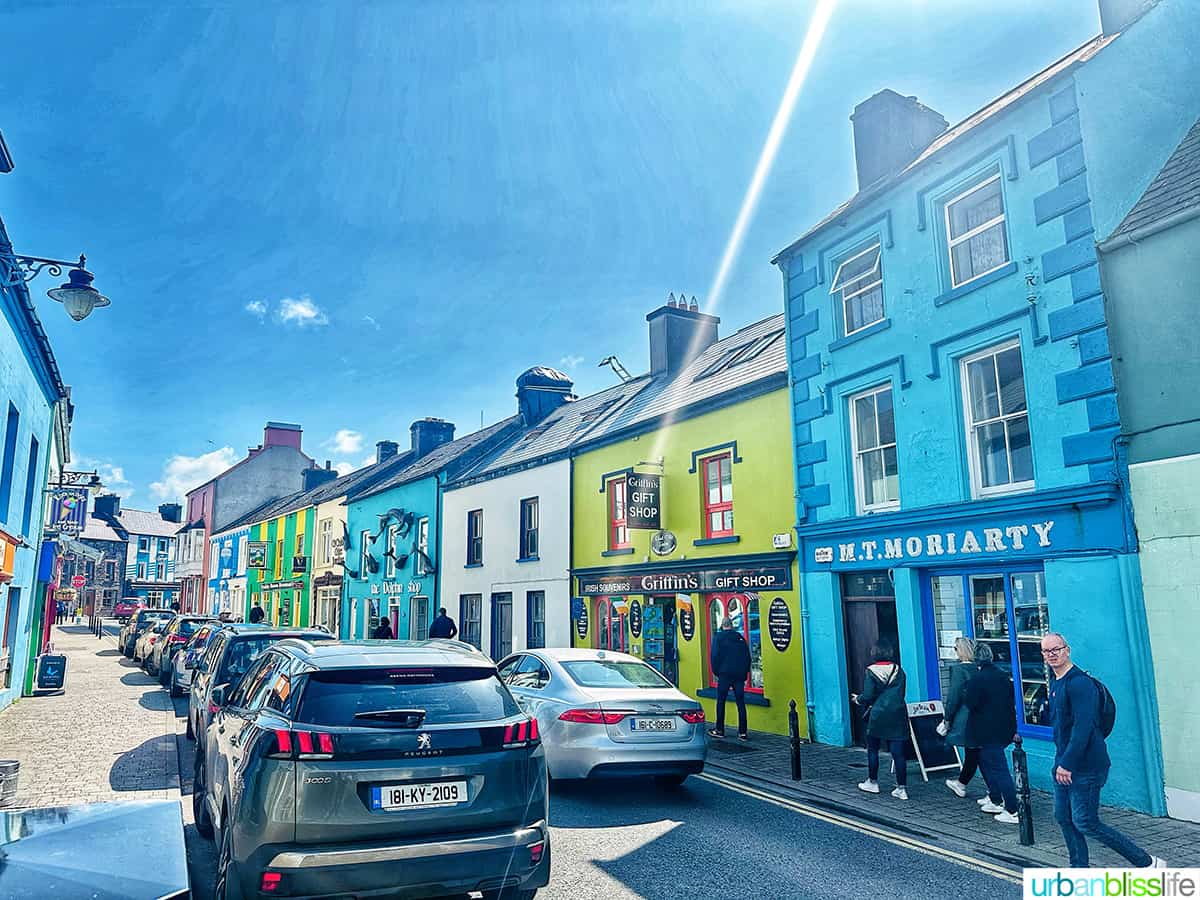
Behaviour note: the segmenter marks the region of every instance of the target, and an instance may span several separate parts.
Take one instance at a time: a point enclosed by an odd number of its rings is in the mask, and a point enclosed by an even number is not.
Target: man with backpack
[[[1041,653],[1053,676],[1049,688],[1050,713],[1056,749],[1053,775],[1055,780],[1055,818],[1063,831],[1071,868],[1086,868],[1090,864],[1086,837],[1093,837],[1138,867],[1167,868],[1164,860],[1150,855],[1120,831],[1099,820],[1099,797],[1111,765],[1105,742],[1115,720],[1115,704],[1106,687],[1099,681],[1073,664],[1070,647],[1060,633],[1050,632],[1041,639]]]

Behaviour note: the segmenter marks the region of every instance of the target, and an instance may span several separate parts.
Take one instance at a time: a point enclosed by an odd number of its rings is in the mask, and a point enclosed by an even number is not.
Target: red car
[[[114,604],[113,611],[113,616],[122,624],[128,622],[131,617],[144,603],[139,598],[134,597],[130,598],[124,598]]]

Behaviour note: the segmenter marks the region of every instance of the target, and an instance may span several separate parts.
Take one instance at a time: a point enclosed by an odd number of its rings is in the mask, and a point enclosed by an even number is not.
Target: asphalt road
[[[553,870],[550,886],[539,893],[539,900],[589,900],[697,898],[844,898],[885,897],[891,900],[955,897],[1020,897],[1020,886],[941,858],[797,812],[693,776],[681,790],[659,791],[640,783],[612,782],[554,785],[551,800]],[[211,897],[216,859],[213,844],[196,833],[191,812],[192,743],[184,737],[186,698],[175,701],[185,828],[193,896],[201,900]]]

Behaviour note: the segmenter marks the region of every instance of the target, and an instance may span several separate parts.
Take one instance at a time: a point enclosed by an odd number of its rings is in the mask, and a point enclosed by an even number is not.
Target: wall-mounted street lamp
[[[0,284],[11,287],[21,282],[29,282],[44,270],[54,277],[62,276],[63,267],[71,267],[68,273],[68,281],[59,287],[48,291],[48,296],[61,303],[73,320],[80,321],[85,318],[96,308],[110,305],[110,300],[98,292],[92,285],[94,276],[85,269],[86,257],[81,255],[77,264],[67,261],[18,255],[0,250]]]

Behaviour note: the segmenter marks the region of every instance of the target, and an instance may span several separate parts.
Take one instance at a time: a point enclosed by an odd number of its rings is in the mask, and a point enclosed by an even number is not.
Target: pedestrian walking
[[[257,604],[251,608],[249,615],[249,624],[259,624],[263,622],[265,618],[265,612],[262,606]]]
[[[1062,829],[1072,869],[1089,867],[1088,836],[1096,839],[1138,867],[1167,868],[1166,861],[1149,854],[1120,831],[1102,822],[1099,817],[1099,796],[1111,768],[1101,721],[1107,691],[1091,676],[1073,664],[1070,647],[1063,635],[1050,631],[1041,640],[1042,655],[1053,674],[1049,689],[1049,708],[1056,750],[1053,773],[1055,784],[1055,818]]]
[[[55,616],[55,624],[62,624],[65,618],[66,603],[63,600],[56,601]]]
[[[741,741],[748,741],[748,730],[745,700],[745,684],[751,668],[751,658],[748,645],[742,633],[734,628],[731,618],[727,616],[722,619],[718,633],[713,638],[710,653],[711,670],[717,678],[716,719],[715,727],[708,732],[715,737],[724,737],[725,707],[728,694],[732,689],[738,713],[738,736]]]
[[[875,661],[867,667],[862,694],[853,697],[867,719],[866,738],[868,761],[868,779],[858,784],[859,789],[869,793],[879,793],[878,776],[880,748],[886,743],[894,768],[897,785],[891,795],[900,800],[907,800],[907,764],[905,754],[905,743],[908,735],[907,708],[905,700],[906,676],[898,661],[898,654],[890,641],[882,640],[872,648],[872,656]]]
[[[988,644],[978,643],[973,651],[977,668],[965,685],[965,702],[970,712],[966,726],[966,744],[980,748],[978,762],[989,790],[988,801],[981,804],[981,812],[993,815],[996,821],[1007,824],[1018,824],[1016,790],[1005,753],[1006,748],[1013,742],[1017,727],[1013,689],[1010,676],[995,666],[993,652]]]
[[[391,640],[395,638],[392,630],[390,619],[385,617],[381,621],[372,634],[373,638],[379,640]]]
[[[448,616],[446,608],[439,608],[439,613],[430,626],[429,633],[429,638],[440,638],[451,639],[455,638],[458,633],[458,629],[452,619]]]
[[[973,641],[965,637],[959,637],[954,644],[957,661],[949,666],[949,683],[944,704],[944,722],[938,726],[938,731],[950,745],[962,748],[963,753],[959,776],[945,779],[946,786],[960,798],[965,798],[968,786],[978,769],[979,759],[979,746],[967,746],[966,733],[970,710],[965,701],[965,689],[968,681],[976,669]]]

